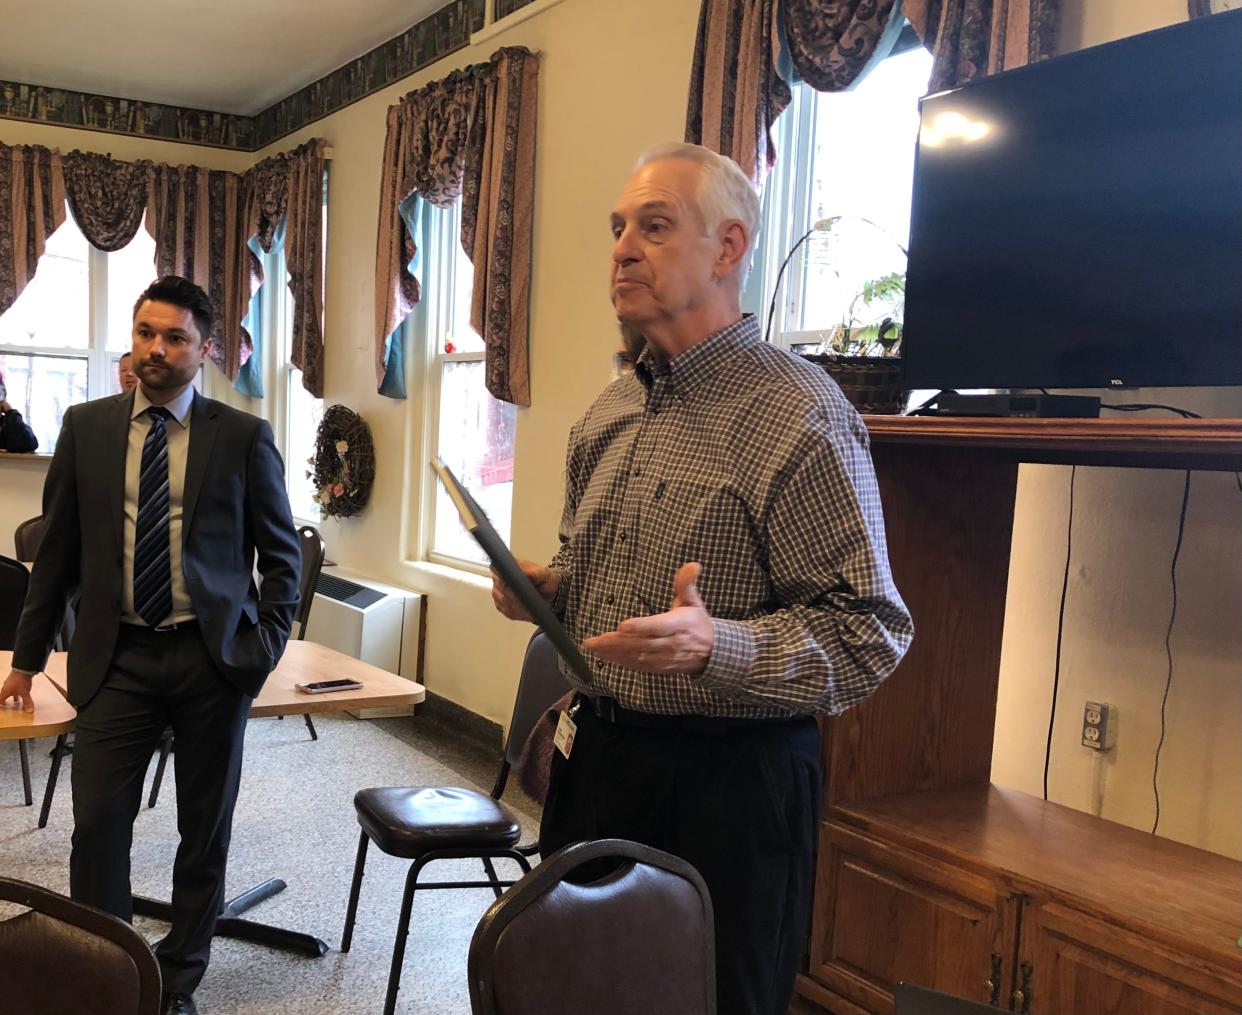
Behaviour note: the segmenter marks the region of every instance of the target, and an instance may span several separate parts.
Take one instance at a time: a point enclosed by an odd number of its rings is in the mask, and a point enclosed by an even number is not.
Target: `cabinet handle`
[[[1012,1008],[1023,1015],[1029,1015],[1030,991],[1030,979],[1033,973],[1033,965],[1029,962],[1024,962],[1020,964],[1021,976],[1021,982],[1019,988],[1012,994]]]
[[[1002,957],[994,951],[991,955],[991,978],[985,982],[985,988],[989,996],[989,1005],[997,1008],[1001,986],[1002,966]]]

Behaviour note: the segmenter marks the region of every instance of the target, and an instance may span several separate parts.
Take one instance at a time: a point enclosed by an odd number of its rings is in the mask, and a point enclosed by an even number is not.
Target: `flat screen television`
[[[1242,10],[1197,19],[1004,73],[923,98],[914,182],[902,356],[911,388],[1092,388],[1242,384]]]

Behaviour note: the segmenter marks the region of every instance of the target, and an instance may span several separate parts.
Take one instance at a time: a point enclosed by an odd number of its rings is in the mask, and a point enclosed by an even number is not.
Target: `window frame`
[[[87,303],[86,346],[54,347],[0,342],[0,354],[38,358],[82,360],[86,365],[86,402],[115,394],[120,382],[115,383],[117,364],[126,351],[112,351],[109,347],[109,267],[109,253],[97,248],[83,237],[86,243]],[[66,200],[66,217],[60,228],[71,221],[80,234],[81,230]],[[53,454],[55,446],[54,440],[49,448],[39,448],[39,454]],[[153,258],[151,278],[155,277],[156,267]],[[140,225],[136,237],[144,231],[146,225]]]
[[[790,105],[779,115],[773,128],[776,163],[765,182],[761,200],[760,234],[756,248],[754,268],[744,294],[744,307],[758,315],[760,327],[766,332],[768,314],[781,262],[812,225],[816,217],[811,206],[815,139],[818,122],[818,104],[811,86],[801,83],[792,86]],[[787,326],[800,318],[806,290],[806,258],[795,255],[789,262],[772,322],[771,343],[791,351],[795,345],[820,345],[824,329],[795,330]],[[871,73],[885,61],[923,45],[911,25],[905,21],[889,52],[866,69],[865,74]]]
[[[403,324],[401,339],[407,343],[407,390],[412,394],[421,393],[421,408],[409,413],[407,446],[416,450],[406,471],[407,499],[403,511],[406,562],[415,565],[426,563],[486,577],[491,573],[487,563],[458,557],[435,548],[438,483],[427,464],[439,451],[439,425],[445,365],[455,362],[485,362],[486,350],[445,353],[442,338],[452,333],[459,253],[464,260],[464,252],[460,251],[460,199],[453,209],[438,209],[426,202],[420,216],[421,284],[423,299]]]

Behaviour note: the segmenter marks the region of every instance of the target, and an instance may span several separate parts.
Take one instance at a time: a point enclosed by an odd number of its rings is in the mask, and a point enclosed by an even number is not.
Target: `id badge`
[[[576,732],[576,724],[567,711],[562,711],[554,735],[554,743],[556,747],[565,758],[569,759],[571,753]]]

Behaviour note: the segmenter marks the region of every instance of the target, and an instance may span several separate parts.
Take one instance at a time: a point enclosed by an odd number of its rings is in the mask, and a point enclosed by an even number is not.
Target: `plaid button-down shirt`
[[[697,676],[642,673],[593,657],[595,680],[589,688],[565,671],[578,690],[614,697],[622,706],[651,713],[763,718],[840,711],[869,695],[899,662],[913,637],[913,625],[889,572],[881,507],[864,424],[823,370],[761,340],[756,320],[749,315],[661,365],[644,352],[633,373],[612,383],[570,433],[561,548],[550,565],[563,576],[555,605],[578,644],[632,616],[662,613],[671,605],[675,572],[688,561],[703,565],[697,586],[714,624],[714,645],[705,671]]]

